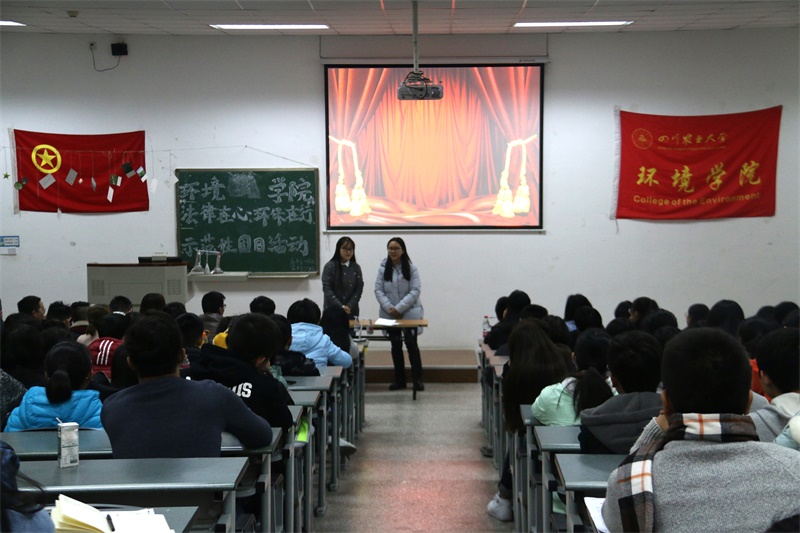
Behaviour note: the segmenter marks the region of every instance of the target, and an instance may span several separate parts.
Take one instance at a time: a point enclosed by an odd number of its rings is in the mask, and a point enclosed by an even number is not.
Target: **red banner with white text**
[[[49,212],[86,213],[146,211],[150,208],[146,179],[144,131],[97,135],[56,134],[14,130],[14,145],[16,153],[17,173],[15,187],[18,191],[20,210]]]
[[[616,218],[659,219],[700,219],[774,216],[775,210],[777,156],[782,105],[767,109],[733,114],[698,116],[661,116],[620,111],[621,151]]]

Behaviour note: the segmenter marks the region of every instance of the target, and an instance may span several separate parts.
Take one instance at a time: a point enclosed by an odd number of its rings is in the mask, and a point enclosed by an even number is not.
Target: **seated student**
[[[755,356],[756,347],[764,335],[776,329],[780,328],[780,324],[773,319],[755,316],[746,319],[740,323],[737,329],[737,337],[744,346],[749,357],[752,370],[752,375],[751,390],[763,395],[764,391],[760,381],[758,368]]]
[[[182,363],[182,367],[187,368],[192,362],[200,357],[201,347],[204,345],[209,332],[204,330],[202,320],[195,313],[185,313],[175,318],[181,333],[183,347],[186,353],[186,360]]]
[[[213,341],[213,337],[217,332],[219,328],[219,324],[222,319],[225,312],[225,296],[221,293],[217,291],[211,291],[203,295],[201,302],[203,313],[200,317],[204,324],[204,328],[210,332],[209,342]]]
[[[164,296],[159,293],[148,293],[143,296],[140,304],[139,313],[144,314],[152,310],[161,311],[163,310],[166,304]]]
[[[173,301],[165,304],[162,310],[174,318],[176,318],[186,313],[187,311],[184,303],[177,301]]]
[[[629,331],[612,338],[608,350],[608,366],[612,383],[619,394],[610,398],[597,407],[586,409],[580,412],[581,428],[578,439],[581,445],[581,453],[603,453],[626,454],[649,421],[661,412],[661,397],[656,391],[660,382],[662,347],[652,335],[639,331]]]
[[[353,359],[357,359],[359,349],[357,345],[350,335],[349,316],[347,312],[342,307],[336,306],[330,306],[323,311],[320,321],[320,325],[324,333],[329,336],[334,344],[344,351],[348,352]]]
[[[342,350],[331,341],[330,337],[323,332],[322,327],[318,325],[321,317],[320,309],[315,302],[307,298],[293,303],[288,310],[287,317],[292,327],[292,343],[289,349],[303,352],[307,358],[314,360],[317,368],[323,368],[329,364],[349,368],[352,364],[353,360],[349,353]]]
[[[222,431],[231,433],[246,447],[255,448],[269,445],[272,440],[272,429],[266,421],[254,413],[227,387],[212,381],[193,381],[179,378],[179,367],[185,356],[181,343],[181,334],[173,318],[162,312],[153,312],[136,320],[126,332],[125,341],[129,364],[139,375],[139,384],[129,387],[110,396],[103,406],[101,417],[110,441],[115,458],[180,457],[219,457]]]
[[[112,298],[108,306],[110,312],[120,314],[129,314],[133,312],[133,305],[131,300],[127,297],[123,295],[119,295]]]
[[[102,378],[98,380],[100,383],[107,384],[111,376],[111,368],[114,357],[117,350],[122,344],[124,335],[131,322],[130,315],[108,314],[99,320],[96,325],[98,337],[87,346],[92,357],[93,374],[102,374]]]
[[[44,509],[47,500],[47,496],[38,482],[19,472],[20,462],[13,448],[5,442],[0,441],[0,476],[1,480],[0,505],[0,530],[7,532],[24,532],[47,533],[54,531],[54,525],[50,517],[50,512]],[[17,478],[23,479],[28,487],[34,487],[34,491],[19,491]]]
[[[587,297],[579,293],[577,294],[568,295],[565,305],[564,314],[564,319],[570,332],[572,332],[578,329],[575,320],[575,315],[578,309],[582,307],[592,307],[591,303]]]
[[[565,426],[579,424],[579,413],[584,409],[594,407],[601,404],[613,395],[610,382],[606,378],[607,366],[607,358],[606,354],[611,338],[604,330],[597,328],[585,330],[578,338],[573,356],[579,372],[558,383],[545,387],[533,403],[531,409],[533,416],[543,425]]]
[[[633,300],[629,312],[629,319],[633,329],[637,329],[641,326],[641,321],[650,313],[659,309],[659,307],[656,301],[646,296],[642,296]]]
[[[662,400],[668,426],[666,434],[628,456],[610,476],[602,514],[609,531],[661,531],[678,532],[715,531],[733,529],[740,531],[765,531],[773,522],[800,511],[800,500],[797,496],[800,485],[800,454],[772,443],[760,443],[752,419],[745,416],[750,402],[750,367],[744,349],[736,339],[722,331],[706,328],[691,328],[674,337],[665,348],[662,361]]]
[[[40,322],[28,317],[6,328],[6,335],[2,347],[2,367],[12,376],[28,388],[35,386],[44,386],[46,382],[44,363],[46,352],[43,348]]]
[[[90,305],[88,302],[82,301],[77,301],[70,304],[71,321],[69,329],[73,336],[73,340],[77,340],[79,336],[85,333],[89,324],[88,319],[88,312]]]
[[[507,342],[510,334],[515,325],[519,322],[519,317],[522,309],[531,303],[530,297],[524,291],[518,290],[514,290],[508,295],[507,306],[501,318],[499,315],[499,322],[492,327],[483,340],[491,349],[495,350]]]
[[[71,325],[72,319],[72,309],[62,301],[55,301],[49,305],[45,319],[55,321],[64,324],[68,329]]]
[[[237,316],[230,326],[227,337],[227,350],[213,344],[205,344],[200,352],[200,356],[192,362],[188,372],[188,377],[194,380],[212,380],[222,384],[237,394],[252,411],[269,422],[271,427],[280,427],[287,431],[293,424],[293,418],[287,406],[295,404],[286,389],[269,371],[269,360],[276,352],[281,340],[280,331],[273,321],[264,315],[253,313]]]
[[[315,363],[312,359],[308,359],[303,353],[289,349],[292,343],[292,329],[291,325],[286,317],[274,313],[270,318],[275,322],[281,331],[282,341],[282,347],[278,349],[271,363],[271,369],[275,367],[280,367],[282,376],[319,376],[320,372]]]
[[[45,369],[47,380],[46,387],[33,386],[25,394],[21,403],[10,415],[5,430],[9,432],[45,428],[57,428],[59,419],[63,422],[77,422],[81,428],[102,429],[100,418],[101,404],[98,391],[85,389],[91,380],[91,360],[86,347],[74,341],[66,341],[55,345],[47,354],[45,361]]]
[[[266,296],[261,295],[254,298],[249,305],[250,311],[252,313],[260,313],[267,316],[274,315],[276,308],[275,302],[273,300]]]
[[[87,317],[88,325],[85,332],[77,338],[77,342],[87,346],[93,341],[99,337],[97,330],[97,323],[105,316],[111,313],[108,307],[103,305],[92,305],[87,311]],[[119,314],[126,314],[120,312]]]
[[[0,431],[4,430],[8,417],[13,409],[17,407],[21,402],[27,389],[24,385],[0,368]]]
[[[691,305],[690,305],[685,316],[687,328],[700,327],[704,327],[709,311],[708,306],[702,303],[696,303]]]
[[[800,332],[798,328],[781,328],[766,334],[757,345],[755,352],[761,384],[765,393],[772,398],[771,404],[750,414],[761,441],[772,441],[782,432],[791,417],[800,413]]]

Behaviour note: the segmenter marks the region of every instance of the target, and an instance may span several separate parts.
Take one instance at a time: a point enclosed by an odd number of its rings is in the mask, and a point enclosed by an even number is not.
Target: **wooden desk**
[[[82,461],[77,467],[59,468],[55,462],[45,461],[26,461],[21,463],[20,471],[40,483],[50,502],[54,502],[61,493],[85,502],[99,502],[148,507],[163,506],[197,506],[208,509],[217,495],[221,494],[222,510],[220,521],[225,523],[225,531],[233,531],[235,522],[235,490],[244,475],[249,459],[243,457],[223,457],[217,458],[114,459],[90,460]],[[36,489],[21,482],[20,490],[31,491]]]
[[[566,509],[567,531],[571,533],[575,532],[575,526],[582,523],[576,505],[576,494],[595,496],[605,496],[608,479],[611,473],[626,456],[622,454],[556,454],[555,461],[559,482],[566,492]]]
[[[540,455],[541,473],[541,486],[540,491],[542,500],[541,511],[537,517],[537,523],[538,531],[548,531],[552,510],[552,493],[557,487],[557,481],[553,473],[553,454],[558,453],[580,453],[580,445],[578,441],[579,426],[534,426],[533,432]]]

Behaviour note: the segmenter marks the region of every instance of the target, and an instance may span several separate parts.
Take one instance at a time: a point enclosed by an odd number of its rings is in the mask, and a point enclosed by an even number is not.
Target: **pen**
[[[110,514],[107,514],[106,518],[111,532],[115,531],[115,528],[111,517]]]

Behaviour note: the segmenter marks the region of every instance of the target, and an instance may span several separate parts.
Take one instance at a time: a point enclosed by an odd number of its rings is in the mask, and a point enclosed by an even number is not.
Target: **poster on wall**
[[[18,193],[19,210],[27,211],[78,213],[91,213],[147,211],[149,207],[145,161],[145,148],[144,131],[95,135],[60,134],[12,130],[12,141],[16,154],[16,178],[14,186]]]
[[[782,105],[766,109],[732,114],[697,116],[665,116],[619,111],[620,139],[620,165],[616,213],[616,218],[655,219],[701,219],[774,216],[775,206],[778,143]]]
[[[328,229],[542,229],[542,65],[510,65],[490,65],[422,66],[423,73],[442,91],[440,100],[401,98],[410,67],[326,65],[327,161]]]

